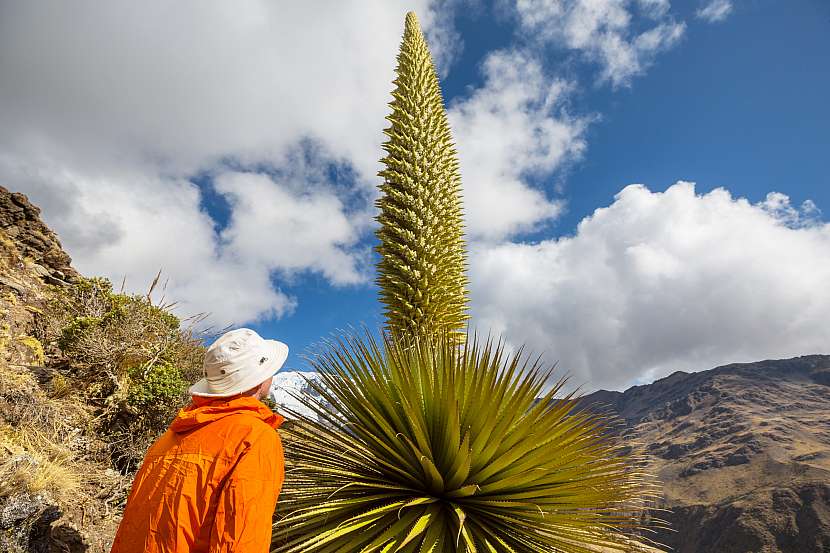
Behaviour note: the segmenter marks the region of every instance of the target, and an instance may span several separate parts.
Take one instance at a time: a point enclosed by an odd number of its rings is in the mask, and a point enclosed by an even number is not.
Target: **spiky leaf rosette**
[[[446,335],[405,344],[389,337],[384,344],[348,336],[311,361],[325,386],[315,387],[323,399],[303,398],[320,419],[313,420],[296,413],[300,420],[286,437],[289,487],[281,495],[273,546],[280,553],[458,552],[587,553],[637,550],[627,536],[640,527],[637,514],[653,492],[632,454],[624,452],[624,442],[606,433],[606,421],[577,408],[574,396],[554,399],[561,391],[562,381],[546,394],[541,394],[551,374],[519,353],[509,356],[493,342],[460,344]]]
[[[465,249],[459,168],[435,68],[415,14],[410,12],[406,17],[405,31],[400,49],[391,113],[387,118],[392,125],[384,131],[388,138],[383,147],[387,154],[381,161],[386,167],[378,174],[384,179],[380,187],[382,195],[377,204],[380,210],[378,282],[388,328],[393,333],[407,334],[427,332],[461,332],[467,320],[467,298],[465,268]]]

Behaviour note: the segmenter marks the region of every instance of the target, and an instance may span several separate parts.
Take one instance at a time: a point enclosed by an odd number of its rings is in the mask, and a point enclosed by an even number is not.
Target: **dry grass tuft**
[[[31,493],[49,492],[52,497],[61,502],[74,499],[82,486],[84,476],[79,467],[73,460],[73,452],[66,450],[53,455],[55,449],[37,430],[30,427],[15,430],[10,427],[0,428],[0,473],[0,497],[25,490]]]
[[[76,396],[52,397],[39,387],[37,379],[29,369],[0,364],[0,504],[7,498],[28,501],[27,497],[40,496],[45,504],[59,505],[64,514],[71,517],[78,525],[93,524],[97,527],[107,528],[116,525],[114,517],[125,500],[131,478],[111,469],[110,446],[96,431],[95,409]]]

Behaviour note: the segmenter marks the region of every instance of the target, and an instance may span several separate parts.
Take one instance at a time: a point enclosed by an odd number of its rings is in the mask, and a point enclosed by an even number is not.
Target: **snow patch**
[[[318,418],[314,411],[297,400],[293,395],[309,396],[320,399],[320,394],[310,385],[309,381],[322,384],[319,374],[313,372],[288,371],[277,373],[274,377],[270,392],[270,396],[277,405],[279,413],[288,419],[297,418],[286,411],[285,407],[300,413],[312,419]]]

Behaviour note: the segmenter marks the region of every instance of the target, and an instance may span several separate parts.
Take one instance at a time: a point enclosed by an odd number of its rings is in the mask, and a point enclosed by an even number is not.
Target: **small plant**
[[[130,385],[128,395],[128,403],[138,408],[150,409],[168,405],[178,402],[188,387],[188,382],[183,379],[179,368],[165,362],[146,367],[138,367],[131,370],[130,375],[136,380]]]
[[[73,318],[69,324],[62,329],[58,342],[60,349],[66,352],[72,351],[77,345],[83,341],[84,334],[100,325],[102,321],[101,317],[81,315]]]

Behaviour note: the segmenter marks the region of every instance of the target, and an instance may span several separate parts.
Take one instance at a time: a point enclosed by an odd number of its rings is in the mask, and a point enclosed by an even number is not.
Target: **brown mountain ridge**
[[[599,391],[582,398],[582,405],[615,412],[650,456],[650,471],[664,483],[661,506],[669,510],[657,515],[671,523],[671,531],[660,531],[654,539],[680,553],[830,553],[830,355],[811,355],[790,359],[728,365],[696,373],[677,372],[652,384],[632,387],[624,392]]]

